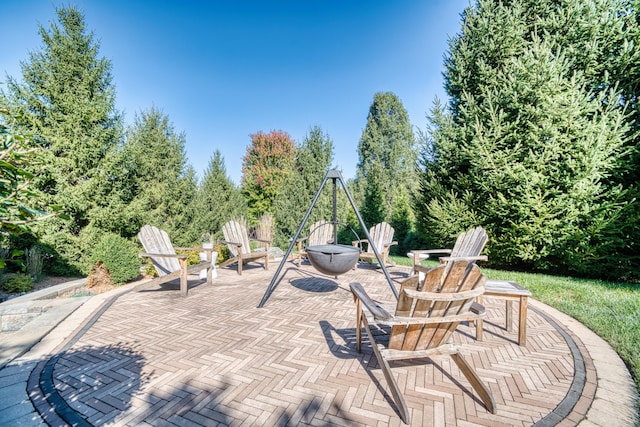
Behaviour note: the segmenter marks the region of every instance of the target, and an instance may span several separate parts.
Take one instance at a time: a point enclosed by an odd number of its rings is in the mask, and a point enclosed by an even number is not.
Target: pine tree
[[[399,98],[391,92],[375,93],[367,119],[367,123],[360,139],[358,148],[359,160],[356,177],[353,188],[359,203],[368,203],[362,198],[369,187],[373,168],[378,168],[378,183],[381,193],[377,198],[382,202],[381,208],[382,220],[390,221],[398,197],[402,194],[413,194],[415,190],[416,176],[415,171],[417,155],[416,141],[409,120],[408,115]],[[376,223],[366,224],[370,227]]]
[[[199,187],[197,199],[195,206],[196,213],[195,218],[197,233],[214,235],[218,238],[224,238],[221,234],[222,226],[230,219],[247,216],[246,203],[239,189],[227,175],[223,157],[217,149],[208,165],[205,175]]]
[[[276,223],[276,244],[282,246],[288,246],[288,239],[292,238],[318,190],[326,173],[330,168],[333,157],[333,143],[329,136],[325,134],[319,126],[313,126],[301,144],[296,151],[294,172],[289,176],[275,199],[273,207]],[[316,204],[307,223],[307,226],[321,219],[331,219],[332,213],[332,185],[326,185],[325,189]]]
[[[630,133],[623,106],[624,97],[613,82],[595,83],[592,71],[586,69],[581,50],[601,30],[597,17],[610,14],[602,2],[593,2],[589,7],[598,6],[586,16],[591,22],[580,21],[584,31],[566,38],[567,29],[556,21],[581,9],[577,2],[534,2],[524,1],[502,2],[483,0],[465,12],[462,33],[452,40],[446,64],[446,88],[451,98],[448,111],[436,105],[431,116],[432,125],[429,143],[422,154],[421,195],[424,214],[421,219],[426,232],[442,240],[472,225],[484,225],[491,237],[490,258],[492,263],[545,271],[569,271],[594,275],[613,274],[622,277],[619,254],[627,249],[620,222],[629,192],[617,185],[612,178],[620,174]]]
[[[126,176],[122,181],[129,186],[130,192],[126,201],[127,209],[134,215],[131,219],[134,229],[138,230],[145,224],[150,224],[166,230],[177,245],[187,245],[197,238],[195,230],[190,229],[194,214],[192,205],[196,194],[197,186],[194,170],[187,163],[185,148],[185,135],[175,131],[167,115],[153,107],[136,116],[133,125],[128,131],[123,153],[125,161]]]
[[[365,186],[364,195],[364,201],[361,210],[361,216],[366,226],[370,228],[375,225],[386,220],[385,207],[383,195],[383,180],[384,173],[382,167],[379,162],[372,162]],[[363,230],[360,230],[361,235],[364,235]]]
[[[389,252],[394,255],[404,255],[412,249],[419,247],[414,229],[415,218],[410,201],[409,196],[401,192],[396,198],[390,221],[394,229],[394,236],[393,240],[397,241],[399,245],[393,245]]]
[[[107,154],[121,141],[122,127],[120,114],[115,110],[115,88],[112,83],[110,60],[99,58],[99,44],[94,39],[93,33],[87,33],[83,14],[74,7],[56,9],[59,24],[53,22],[50,28],[38,27],[43,43],[40,49],[30,54],[27,62],[22,63],[22,83],[8,76],[6,93],[2,92],[3,104],[8,105],[24,130],[47,142],[47,149],[42,151],[43,171],[38,171],[36,186],[46,194],[46,205],[61,205],[69,220],[57,218],[42,224],[40,228],[43,243],[50,245],[68,266],[82,270],[87,249],[80,234],[89,224],[96,208],[94,194],[107,184],[101,181],[98,172]]]

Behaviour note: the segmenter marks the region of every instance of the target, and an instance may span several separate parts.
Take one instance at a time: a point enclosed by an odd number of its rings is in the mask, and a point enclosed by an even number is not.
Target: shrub
[[[158,275],[157,271],[150,258],[144,258],[143,265],[141,271],[145,276],[154,277],[158,277]]]
[[[141,262],[138,256],[138,249],[135,244],[120,236],[112,233],[107,233],[101,237],[95,247],[91,258],[94,265],[102,262],[109,273],[111,280],[116,284],[122,284],[137,277],[139,273]]]
[[[227,245],[225,244],[216,243],[214,246],[213,250],[219,253],[216,262],[218,264],[230,258],[231,258],[231,254],[229,250]]]
[[[3,275],[2,280],[2,287],[5,292],[10,293],[18,293],[31,291],[33,288],[33,280],[31,276],[25,274],[19,273],[11,273]]]
[[[79,260],[83,259],[83,253],[88,251],[82,251],[79,245],[77,236],[72,236],[71,234],[60,231],[43,235],[38,244],[45,254],[44,272],[49,275],[56,276],[78,277],[87,273],[91,269],[80,268],[80,264]],[[31,241],[19,245],[18,247],[28,248],[35,243]]]
[[[187,265],[190,266],[198,264],[201,262],[200,255],[200,251],[196,250],[177,250],[176,252],[177,254],[186,255],[187,257]]]

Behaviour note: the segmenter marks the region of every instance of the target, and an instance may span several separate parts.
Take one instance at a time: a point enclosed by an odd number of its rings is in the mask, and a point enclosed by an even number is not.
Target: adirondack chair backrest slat
[[[241,250],[242,254],[246,254],[251,253],[248,234],[245,226],[240,223],[236,221],[230,221],[223,225],[223,234],[226,241],[242,244]],[[228,243],[228,248],[234,257],[238,255],[238,250],[237,246]]]
[[[450,257],[479,256],[488,241],[488,237],[485,230],[481,227],[476,227],[460,234],[451,252]]]
[[[330,222],[325,220],[321,220],[316,222],[310,226],[309,237],[308,235],[306,246],[324,245],[334,240],[334,225]]]
[[[472,290],[485,285],[486,278],[475,263],[459,260],[446,263],[432,269],[426,276],[422,283],[416,275],[402,283],[395,315],[405,317],[440,317],[453,316],[468,311],[475,297],[458,300],[444,301],[435,301],[428,299],[416,299],[406,294],[405,289],[426,292],[432,292],[451,293]],[[408,326],[400,325],[392,327],[389,343],[389,349],[414,351],[419,350],[425,350],[438,347],[446,343],[458,325],[459,321],[438,323],[434,325],[414,325]]]
[[[369,233],[372,240],[373,244],[380,254],[384,251],[385,245],[393,242],[394,230],[387,222],[383,222],[376,225],[370,229]],[[367,252],[373,252],[373,248],[369,247],[368,248]]]
[[[263,214],[259,220],[259,222],[254,231],[255,233],[255,238],[259,240],[272,242],[273,232],[273,216],[269,214]],[[258,241],[255,246],[263,248],[268,244]]]
[[[144,225],[138,234],[139,239],[147,253],[168,254],[175,255],[176,253],[168,235],[165,231],[150,225]],[[180,266],[179,262],[176,258],[162,257],[151,257],[151,260],[159,276],[163,276],[171,273],[180,270]]]

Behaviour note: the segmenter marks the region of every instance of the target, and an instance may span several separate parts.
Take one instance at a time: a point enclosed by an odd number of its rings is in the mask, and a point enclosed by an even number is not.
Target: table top
[[[419,253],[418,256],[421,259],[428,259],[430,256],[430,254],[426,253]],[[414,258],[414,254],[413,252],[409,252],[408,254],[407,252],[407,257],[412,259]]]
[[[526,296],[531,296],[531,292],[521,286],[515,282],[511,281],[493,280],[488,280],[485,284],[485,294],[499,294],[503,295]]]

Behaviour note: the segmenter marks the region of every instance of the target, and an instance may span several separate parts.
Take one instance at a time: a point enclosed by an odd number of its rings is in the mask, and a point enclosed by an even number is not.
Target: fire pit
[[[322,273],[333,276],[345,273],[354,267],[360,256],[360,250],[358,247],[336,244],[329,244],[325,245],[316,245],[307,247],[306,250],[308,258],[314,268]]]
[[[361,254],[361,248],[352,246],[335,244],[327,245],[311,245],[306,248],[307,257],[316,270],[327,275],[335,276],[345,273],[354,267]],[[337,169],[330,169],[326,174],[317,192],[299,226],[295,235],[291,240],[289,247],[258,306],[262,307],[277,285],[277,280],[283,267],[300,235],[302,229],[329,179],[333,180],[333,223],[337,225],[337,185],[339,181],[361,226],[371,246],[373,244],[364,222],[356,206],[340,173]],[[375,251],[380,266],[386,277],[391,290],[396,298],[400,296],[379,254]],[[334,242],[337,242],[337,236],[334,229]]]

